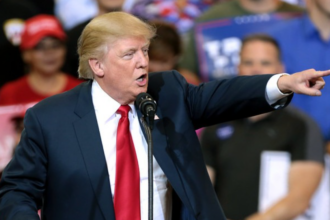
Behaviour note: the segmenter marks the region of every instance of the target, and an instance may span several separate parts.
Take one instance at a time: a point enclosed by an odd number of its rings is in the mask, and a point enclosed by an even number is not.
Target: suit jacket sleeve
[[[252,116],[275,110],[274,105],[276,109],[280,109],[288,105],[292,97],[292,95],[280,100],[272,105],[269,105],[266,99],[266,86],[268,81],[272,75],[259,75],[257,76],[242,76],[219,80],[201,84],[197,87],[189,84],[182,84],[185,88],[186,98],[189,109],[190,115],[194,122],[195,128],[198,128],[236,119]]]

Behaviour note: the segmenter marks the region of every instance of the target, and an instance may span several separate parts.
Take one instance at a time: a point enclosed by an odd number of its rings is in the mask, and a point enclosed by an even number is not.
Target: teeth
[[[140,82],[143,81],[144,77],[143,75],[136,80]]]

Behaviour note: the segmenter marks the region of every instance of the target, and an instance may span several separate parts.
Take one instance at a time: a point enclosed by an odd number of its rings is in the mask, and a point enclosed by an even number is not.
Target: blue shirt
[[[312,68],[316,70],[325,70],[330,69],[330,39],[324,40],[321,38],[320,33],[307,15],[278,25],[268,31],[266,31],[277,40],[281,48],[283,60],[285,67],[287,73],[293,73]],[[322,91],[322,96],[316,97],[295,94],[291,103],[304,111],[315,119],[319,125],[326,140],[330,140],[330,77],[324,77],[326,84],[325,88]]]

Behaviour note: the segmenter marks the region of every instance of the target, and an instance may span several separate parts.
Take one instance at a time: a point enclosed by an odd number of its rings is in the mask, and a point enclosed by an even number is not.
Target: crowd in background
[[[78,65],[77,42],[83,29],[93,17],[109,12],[121,10],[129,12],[154,25],[157,29],[157,36],[152,40],[149,50],[149,71],[153,72],[177,69],[191,84],[197,84],[218,78],[244,75],[267,74],[285,72],[289,74],[311,68],[318,70],[330,69],[330,0],[133,0],[0,0],[0,63],[1,67],[0,82],[0,108],[6,106],[35,103],[50,96],[64,92],[83,82],[78,76]],[[284,151],[290,153],[292,162],[289,171],[290,188],[281,201],[268,207],[264,212],[276,217],[271,219],[293,219],[300,215],[309,215],[306,211],[310,206],[312,197],[321,181],[324,168],[326,150],[330,153],[330,120],[330,79],[325,78],[326,85],[321,97],[310,97],[303,95],[295,95],[292,101],[292,109],[276,113],[220,125],[199,131],[201,143],[205,153],[205,159],[218,195],[227,217],[231,219],[247,219],[251,220],[268,219],[258,212],[259,174],[261,165],[259,159],[263,151]],[[24,111],[13,115],[9,119],[15,126],[16,136],[14,146],[19,142],[19,135],[23,128]],[[243,28],[243,23],[260,28],[256,29]],[[219,39],[219,33],[225,34],[228,29],[230,34]],[[280,136],[276,143],[271,140]],[[234,210],[245,210],[240,213]]]

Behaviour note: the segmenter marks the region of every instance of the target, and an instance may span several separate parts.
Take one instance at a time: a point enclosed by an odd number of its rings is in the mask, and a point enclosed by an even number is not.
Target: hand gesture
[[[278,81],[278,87],[282,93],[288,93],[293,92],[299,94],[303,94],[313,96],[318,96],[322,95],[320,90],[324,87],[325,83],[322,77],[330,75],[330,70],[322,71],[315,71],[314,69],[310,69],[301,72],[295,73],[291,75],[283,75]]]

